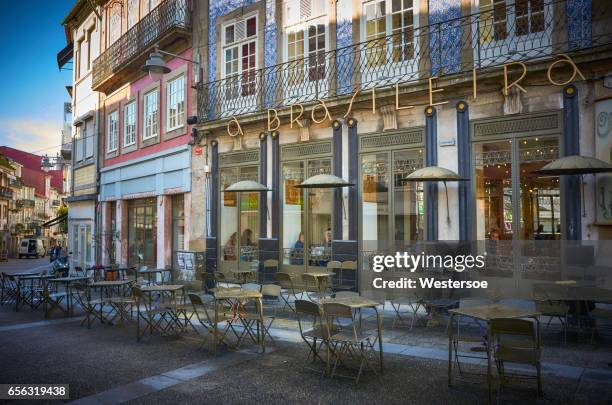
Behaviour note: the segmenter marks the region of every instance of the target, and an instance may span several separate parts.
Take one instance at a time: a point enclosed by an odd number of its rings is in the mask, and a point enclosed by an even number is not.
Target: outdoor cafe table
[[[226,302],[234,303],[235,307],[234,316],[241,320],[241,321],[245,327],[244,322],[241,317],[242,316],[241,309],[242,304],[241,302],[252,299],[256,300],[257,304],[258,319],[257,332],[257,339],[263,354],[265,351],[265,332],[263,329],[263,309],[262,296],[261,292],[253,290],[240,290],[232,288],[220,289],[214,295],[214,305],[215,309],[213,341],[213,346],[216,351],[219,333],[218,327],[219,319],[219,303]]]
[[[138,274],[142,274],[142,275],[147,277],[147,282],[148,280],[149,284],[153,284],[152,279],[153,275],[160,274],[162,274],[161,281],[162,285],[163,283],[163,273],[167,273],[166,272],[170,274],[170,282],[172,282],[172,269],[170,268],[163,268],[161,269],[152,269],[140,270],[139,269]]]
[[[118,293],[121,288],[133,282],[129,280],[116,280],[108,281],[100,281],[94,282],[89,284],[90,288],[99,288],[100,292],[100,298],[102,301],[105,297],[109,297],[113,296],[108,292],[112,292],[113,289],[117,287]],[[104,293],[106,290],[107,294],[105,296]]]
[[[60,283],[65,285],[67,297],[67,302],[66,315],[67,317],[73,314],[72,291],[72,283],[75,282],[83,281],[87,282],[89,278],[86,276],[71,276],[67,277],[52,278],[47,281],[50,283]]]
[[[487,383],[489,402],[492,402],[492,380],[491,359],[492,355],[491,351],[492,341],[490,321],[494,319],[523,318],[530,318],[534,319],[536,323],[538,337],[540,334],[540,324],[539,319],[540,313],[532,310],[524,309],[498,304],[452,309],[448,311],[450,315],[449,326],[455,316],[461,316],[473,318],[487,323],[487,343],[486,347],[487,361]],[[452,380],[453,332],[452,326],[449,330],[448,373],[448,385],[451,386]]]
[[[317,285],[317,290],[319,293],[324,292],[324,288],[329,278],[335,275],[335,273],[325,272],[318,273],[312,272],[308,272],[303,275],[307,275],[315,278]]]
[[[380,314],[377,308],[381,303],[362,296],[350,296],[352,297],[334,298],[320,300],[321,304],[330,303],[342,304],[350,307],[352,310],[359,311],[364,308],[373,308],[376,314],[377,328],[377,332],[379,351],[380,372],[383,373],[383,352],[382,329]],[[329,370],[329,361],[330,357],[328,354],[327,359],[328,362],[327,367]]]
[[[19,311],[19,305],[24,305],[28,304],[32,309],[36,309],[35,301],[36,295],[34,291],[34,285],[35,281],[39,281],[43,283],[48,279],[55,277],[54,275],[50,275],[27,273],[21,273],[22,275],[14,275],[16,287],[15,311]],[[25,288],[25,284],[29,282],[29,288]],[[44,283],[42,287],[44,288]]]
[[[235,274],[239,277],[242,284],[247,284],[249,275],[254,273],[258,270],[250,269],[235,269],[230,271]]]

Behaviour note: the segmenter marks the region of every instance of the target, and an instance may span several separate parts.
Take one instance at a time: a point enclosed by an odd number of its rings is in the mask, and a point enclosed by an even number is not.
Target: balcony
[[[61,205],[61,201],[56,199],[57,200],[51,200],[50,204],[52,208],[53,207],[59,207]]]
[[[428,77],[453,75],[457,78],[471,78],[472,69],[477,68],[480,74],[490,70],[500,73],[502,64],[518,61],[546,61],[561,53],[575,55],[579,52],[612,43],[612,31],[608,27],[612,22],[604,6],[590,8],[577,6],[572,0],[543,0],[540,10],[532,10],[527,14],[512,4],[500,10],[499,5],[481,12],[412,29],[405,29],[397,33],[325,52],[312,53],[307,57],[289,62],[241,73],[227,78],[198,85],[198,119],[200,123],[246,114],[262,113],[269,108],[283,108],[293,104],[335,99],[341,96],[348,98],[357,91],[363,90],[392,88],[397,84],[423,83],[426,87]]]
[[[44,220],[48,218],[48,215],[44,212],[37,212],[36,214],[37,218]]]
[[[140,69],[154,46],[158,45],[162,48],[180,39],[191,39],[191,13],[189,0],[165,0],[117,40],[93,62],[92,79],[92,88],[96,91],[106,92],[119,82]]]
[[[7,187],[0,187],[0,198],[12,200],[13,196],[13,191],[11,188]]]
[[[16,178],[11,179],[9,184],[11,188],[16,188],[20,189],[24,187],[24,183],[22,179],[20,177],[16,177]]]
[[[18,200],[17,203],[18,207],[25,208],[34,208],[35,206],[35,201],[30,199],[20,199],[22,200]]]

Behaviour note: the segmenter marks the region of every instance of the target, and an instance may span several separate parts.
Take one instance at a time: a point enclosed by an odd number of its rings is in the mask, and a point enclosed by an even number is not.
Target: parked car
[[[43,257],[47,254],[45,248],[41,239],[33,238],[25,238],[21,240],[18,253],[18,258],[29,257],[34,257],[36,258]]]

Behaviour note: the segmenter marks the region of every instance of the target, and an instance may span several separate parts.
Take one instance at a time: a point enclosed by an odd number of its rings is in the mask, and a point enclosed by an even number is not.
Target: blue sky
[[[32,152],[55,154],[60,143],[60,132],[62,125],[63,103],[70,100],[64,86],[71,84],[71,71],[59,71],[56,62],[56,55],[66,44],[64,31],[60,23],[76,0],[22,0],[7,3],[0,14],[0,84],[0,144],[18,148]]]

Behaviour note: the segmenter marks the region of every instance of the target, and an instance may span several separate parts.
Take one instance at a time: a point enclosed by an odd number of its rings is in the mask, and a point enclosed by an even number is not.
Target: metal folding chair
[[[333,368],[331,373],[331,377],[335,376],[338,365],[348,366],[348,360],[358,360],[359,366],[356,377],[337,374],[342,377],[353,378],[358,383],[365,366],[376,372],[376,368],[371,365],[375,360],[376,356],[374,350],[374,346],[378,337],[374,334],[367,334],[357,327],[358,322],[355,322],[354,315],[351,307],[347,305],[336,303],[323,303],[323,311],[326,319],[326,323],[328,330],[330,346],[333,350],[335,359]],[[332,327],[338,327],[339,332],[334,333]]]
[[[195,317],[199,323],[208,333],[208,335],[214,335],[216,332],[218,341],[226,346],[230,346],[226,339],[228,332],[231,331],[237,339],[239,336],[232,324],[234,320],[234,316],[230,314],[220,313],[218,319],[219,323],[226,322],[226,328],[222,333],[217,329],[215,329],[214,316],[214,298],[209,295],[203,297],[197,294],[189,293],[188,296],[192,306]],[[214,346],[214,339],[211,339],[209,343],[209,352],[213,353],[217,350]],[[201,344],[205,345],[206,337]]]
[[[302,298],[304,293],[303,289],[298,290],[291,275],[283,272],[278,272],[275,276],[276,281],[281,288],[281,298],[285,304],[282,308],[289,307],[294,313],[295,311],[290,302],[291,296],[295,300]],[[298,299],[298,293],[301,296]]]
[[[81,326],[87,323],[88,330],[91,328],[92,318],[100,320],[102,324],[105,320],[103,309],[104,307],[104,301],[100,299],[91,299],[91,292],[87,285],[79,283],[76,283],[72,285],[73,295],[78,303],[84,311],[86,316],[81,323]]]
[[[295,300],[295,309],[301,338],[305,342],[309,349],[308,354],[303,364],[303,368],[318,372],[325,373],[325,367],[321,371],[313,366],[319,360],[323,365],[327,364],[327,360],[322,357],[323,350],[329,343],[330,334],[327,327],[323,322],[323,314],[319,305],[310,301],[304,300]],[[332,330],[337,333],[337,327]]]
[[[137,336],[137,341],[140,342],[141,338],[148,329],[151,335],[156,331],[165,336],[169,330],[174,330],[176,325],[170,310],[166,308],[149,305],[149,301],[143,294],[139,287],[134,286],[132,289],[132,293],[136,302],[137,310],[137,328],[136,332]],[[144,329],[141,333],[140,322],[141,318],[146,324]]]

